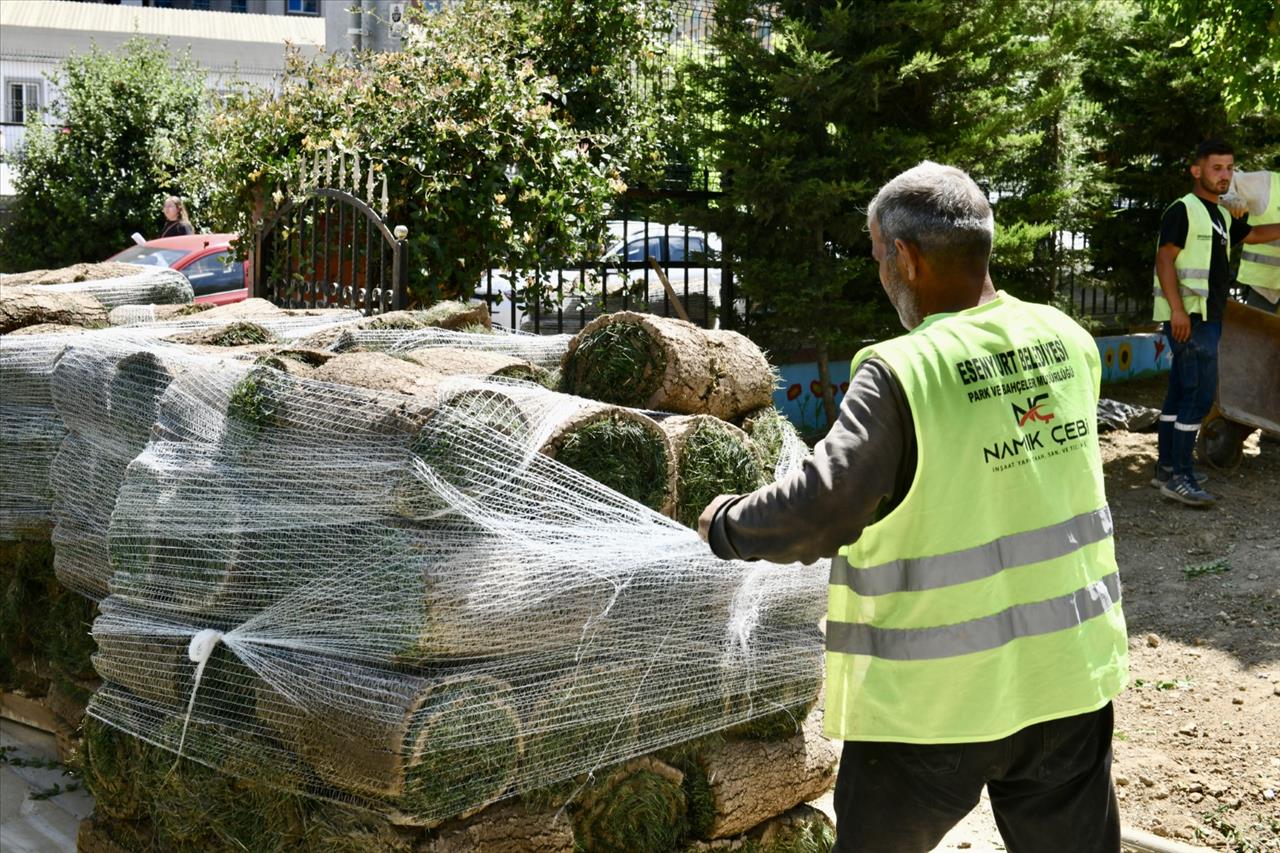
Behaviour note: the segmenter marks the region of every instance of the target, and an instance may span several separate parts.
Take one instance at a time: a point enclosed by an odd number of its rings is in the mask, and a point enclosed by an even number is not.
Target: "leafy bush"
[[[195,141],[201,130],[205,101],[205,75],[187,58],[174,58],[163,45],[135,35],[114,53],[97,50],[70,56],[53,78],[62,96],[49,110],[59,126],[47,127],[38,116],[29,116],[22,148],[17,153],[13,218],[0,239],[0,267],[8,272],[100,261],[130,244],[131,232],[156,232],[161,222],[163,196],[182,193],[179,175],[193,171],[198,154]]]
[[[211,123],[206,170],[214,176],[210,210],[219,227],[247,232],[272,204],[313,181],[317,162],[362,161],[361,171],[388,185],[388,223],[409,226],[411,299],[424,303],[468,293],[489,265],[528,270],[543,262],[574,256],[602,238],[601,227],[610,203],[627,185],[623,182],[655,159],[649,107],[625,85],[631,63],[647,62],[661,22],[649,0],[499,3],[463,0],[417,18],[400,52],[359,55],[354,63],[333,57],[312,62],[291,56],[281,92],[247,91],[231,95],[224,111]]]

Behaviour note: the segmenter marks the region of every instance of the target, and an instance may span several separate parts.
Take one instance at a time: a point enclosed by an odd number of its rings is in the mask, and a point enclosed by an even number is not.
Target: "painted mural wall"
[[[1153,333],[1112,336],[1095,338],[1102,364],[1103,382],[1115,382],[1143,378],[1168,371],[1171,359],[1166,340],[1163,335]],[[804,433],[818,433],[825,427],[826,420],[822,410],[821,388],[816,362],[805,362],[780,366],[781,387],[774,392],[774,404]],[[830,369],[834,395],[838,406],[848,388],[850,361],[832,362]]]

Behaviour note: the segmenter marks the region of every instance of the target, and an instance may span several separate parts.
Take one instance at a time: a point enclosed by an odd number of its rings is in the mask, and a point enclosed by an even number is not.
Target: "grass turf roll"
[[[246,320],[239,320],[228,324],[172,336],[166,340],[184,344],[220,347],[230,347],[271,343],[276,340],[275,335],[262,325]]]
[[[585,791],[574,811],[575,843],[587,853],[624,850],[633,853],[665,853],[676,848],[677,843],[687,832],[687,805],[685,792],[682,786],[683,774],[653,757],[634,759],[610,774],[601,782]]]
[[[522,753],[521,727],[509,685],[487,676],[442,678],[394,701],[374,686],[355,678],[341,690],[328,684],[298,704],[261,685],[257,697],[257,715],[305,760],[320,778],[341,791],[380,802],[396,812],[398,823],[434,827],[448,818],[473,814],[504,795],[514,780]]]
[[[685,321],[631,312],[622,312],[601,316],[589,324],[571,341],[562,362],[561,389],[576,395],[625,406],[687,414],[709,414],[727,421],[770,403],[775,377],[762,352],[752,341],[735,332],[703,329]]]
[[[634,682],[627,670],[616,661],[600,660],[581,664],[535,687],[538,698],[524,714],[524,758],[521,768],[521,792],[543,806],[537,795],[549,782],[577,775],[588,767],[613,763],[620,756],[631,754],[638,735],[637,720],[629,706],[634,692]]]
[[[94,677],[91,657],[96,648],[89,629],[97,613],[97,605],[91,600],[71,591],[58,582],[53,571],[54,550],[50,542],[0,542],[0,649],[0,685],[39,693],[47,689],[49,680],[62,682],[72,695],[80,692],[77,682]],[[21,660],[36,661],[36,672],[18,665]]]
[[[584,475],[656,511],[670,511],[674,489],[674,469],[671,444],[658,424],[643,414],[615,407],[587,406],[581,413],[565,422],[541,448],[542,452]]]
[[[671,440],[676,464],[676,498],[674,508],[674,518],[689,527],[696,528],[699,515],[714,498],[722,494],[742,494],[752,491],[767,482],[756,453],[747,435],[733,425],[705,415],[671,417],[661,420],[660,424]]]
[[[759,457],[762,470],[766,477],[773,478],[783,452],[787,445],[793,442],[802,442],[800,435],[788,418],[774,407],[770,406],[748,413],[742,420],[741,427],[751,439]]]

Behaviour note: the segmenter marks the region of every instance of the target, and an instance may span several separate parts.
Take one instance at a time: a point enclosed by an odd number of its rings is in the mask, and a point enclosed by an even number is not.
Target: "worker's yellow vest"
[[[1256,289],[1270,291],[1273,298],[1280,295],[1280,240],[1259,244],[1247,244],[1243,247],[1237,278],[1238,283],[1250,286]],[[1259,216],[1249,218],[1251,224],[1262,225],[1280,222],[1280,172],[1272,171],[1270,175],[1270,192],[1267,209]]]
[[[1106,503],[1096,431],[1096,406],[1100,368],[1096,345],[1086,332],[1056,309],[1022,302],[1002,293],[994,301],[959,313],[931,316],[913,332],[859,352],[854,367],[871,357],[885,362],[901,383],[913,417],[918,451],[916,475],[904,500],[833,559],[829,593],[825,727],[829,737],[848,740],[942,743],[996,740],[1034,723],[1100,709],[1123,688],[1127,678],[1127,645],[1109,508]]]
[[[1187,314],[1198,313],[1202,319],[1207,319],[1206,304],[1209,287],[1209,275],[1215,234],[1211,217],[1204,205],[1194,193],[1189,193],[1176,202],[1184,204],[1188,219],[1188,231],[1185,245],[1175,259],[1175,268],[1178,279],[1180,296]],[[1166,321],[1171,319],[1171,307],[1164,295],[1157,275],[1153,274],[1154,288],[1153,320]],[[1228,228],[1231,221],[1230,213],[1219,205],[1224,227]]]

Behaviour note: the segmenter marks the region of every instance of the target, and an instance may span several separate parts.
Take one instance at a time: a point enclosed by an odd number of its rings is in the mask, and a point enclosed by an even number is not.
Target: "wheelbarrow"
[[[1199,456],[1217,469],[1231,471],[1242,461],[1244,441],[1257,429],[1280,438],[1280,317],[1233,301],[1228,301],[1225,307],[1219,351],[1219,379],[1216,403],[1202,422],[1197,445]]]

